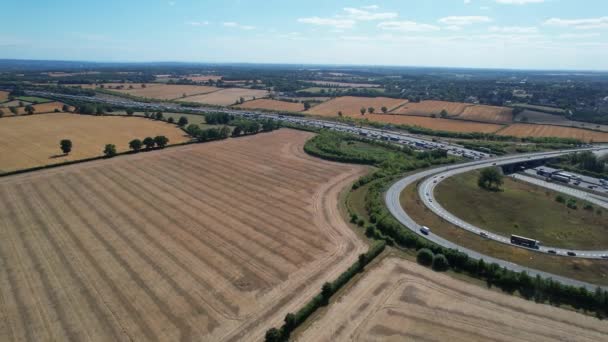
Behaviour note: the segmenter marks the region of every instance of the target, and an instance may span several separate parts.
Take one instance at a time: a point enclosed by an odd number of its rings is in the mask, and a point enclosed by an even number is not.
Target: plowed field
[[[343,221],[338,211],[338,193],[366,171],[363,167],[326,162],[307,156],[301,148],[311,134],[283,129],[276,132],[219,142],[193,145],[111,159],[0,179],[0,315],[0,340],[63,341],[101,340],[108,341],[173,341],[262,340],[266,328],[280,324],[286,313],[295,310],[317,293],[323,282],[334,278],[349,266],[366,247]]]
[[[301,103],[295,103],[291,102],[274,100],[270,99],[256,99],[258,100],[249,101],[237,106],[238,108],[253,109],[262,109],[283,111],[298,112],[304,110],[304,105]]]
[[[518,124],[514,124],[498,132],[499,135],[503,135],[521,137],[552,137],[575,138],[583,141],[604,142],[608,142],[608,133],[582,129],[558,126],[548,125]]]
[[[602,341],[608,340],[608,324],[595,318],[499,293],[454,279],[405,260],[391,258],[384,260],[368,273],[335,303],[331,304],[327,312],[302,334],[298,341],[448,341],[454,342],[485,341]]]
[[[359,118],[364,118],[360,112],[361,107],[366,108],[373,107],[376,113],[380,113],[383,106],[386,106],[389,111],[407,102],[407,100],[382,97],[360,97],[345,96],[341,97],[338,97],[326,102],[320,104],[310,109],[306,113],[314,115],[333,116],[337,116],[339,111],[345,116],[349,116]]]

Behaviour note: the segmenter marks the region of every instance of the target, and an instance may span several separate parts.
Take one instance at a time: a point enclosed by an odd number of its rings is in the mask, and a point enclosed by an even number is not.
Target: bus
[[[511,235],[511,243],[514,244],[530,248],[539,249],[540,247],[540,242],[537,240],[532,239],[516,235]]]

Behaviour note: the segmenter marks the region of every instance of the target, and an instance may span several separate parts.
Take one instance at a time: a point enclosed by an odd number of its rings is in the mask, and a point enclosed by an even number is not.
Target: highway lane
[[[433,179],[436,177],[440,178],[442,173],[454,170],[482,168],[488,166],[514,163],[517,162],[545,158],[567,153],[583,150],[595,150],[599,148],[588,148],[581,149],[553,152],[546,152],[513,156],[500,157],[487,160],[471,162],[426,170],[406,177],[393,184],[388,190],[385,195],[385,201],[391,214],[406,227],[416,234],[424,238],[434,242],[444,247],[458,250],[465,253],[474,259],[483,259],[487,262],[494,262],[505,268],[518,272],[524,271],[533,276],[539,275],[548,278],[552,278],[566,284],[577,286],[583,286],[591,290],[598,286],[591,284],[522,266],[511,262],[495,258],[458,245],[431,232],[427,236],[420,231],[421,226],[410,217],[400,203],[400,193],[408,186],[426,178]],[[599,149],[604,149],[607,147],[602,147]]]
[[[543,187],[559,192],[566,194],[571,197],[573,197],[587,201],[592,203],[603,208],[608,209],[608,197],[602,196],[579,189],[568,186],[566,186],[556,182],[548,182],[544,180],[534,177],[528,175],[522,174],[517,173],[517,174],[510,175],[510,177]]]

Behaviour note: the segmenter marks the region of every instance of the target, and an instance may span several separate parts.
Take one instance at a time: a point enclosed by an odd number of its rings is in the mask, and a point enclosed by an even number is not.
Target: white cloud
[[[245,30],[254,30],[255,28],[255,26],[246,25],[242,25],[238,23],[234,22],[224,22],[223,25],[224,27],[237,28]]]
[[[492,19],[486,16],[449,16],[439,19],[438,21],[443,24],[447,25],[458,26],[465,26],[480,23],[487,23],[492,21]]]
[[[470,0],[464,0],[464,3],[465,5],[470,3],[472,1]]]
[[[198,26],[202,26],[209,25],[209,22],[207,21],[193,21],[185,23],[188,25],[197,27]]]
[[[361,9],[347,7],[343,9],[347,13],[346,17],[358,21],[366,21],[381,20],[392,19],[397,18],[398,14],[394,12],[373,12]]]
[[[491,8],[487,6],[482,6],[481,5],[480,10],[485,11],[490,10]]]
[[[433,25],[417,23],[412,21],[391,21],[387,22],[382,22],[378,24],[378,28],[385,30],[390,30],[406,32],[421,32],[438,31],[441,29],[438,27]]]
[[[310,17],[306,18],[300,18],[296,21],[303,23],[321,26],[332,26],[338,29],[346,29],[351,28],[355,25],[355,21],[351,19],[324,18],[318,17]]]
[[[379,6],[377,5],[366,5],[368,6],[363,6],[360,8],[371,10],[375,10],[379,9]]]
[[[604,17],[593,18],[575,19],[570,19],[552,18],[545,21],[544,24],[546,25],[562,27],[569,27],[577,29],[599,29],[608,28],[608,17],[604,16]]]
[[[489,28],[490,33],[491,32],[508,33],[537,33],[538,29],[535,27],[510,26],[505,26],[501,27],[497,26],[493,26]]]
[[[462,27],[461,26],[449,25],[451,26],[446,26],[445,29],[451,31],[458,31],[462,30]]]
[[[497,3],[502,4],[508,4],[521,5],[535,3],[542,3],[546,0],[495,0]]]

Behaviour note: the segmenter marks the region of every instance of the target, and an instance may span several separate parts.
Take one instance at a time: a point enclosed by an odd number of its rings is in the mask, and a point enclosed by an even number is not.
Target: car
[[[568,256],[576,256],[577,254],[575,252],[569,251],[567,253]]]
[[[429,228],[425,226],[421,226],[420,231],[422,233],[426,235],[428,235],[430,232],[430,228]]]
[[[603,259],[608,259],[608,255],[601,255],[600,257]]]
[[[488,236],[488,234],[487,233],[482,231],[481,233],[480,231],[480,236],[484,237],[485,238],[489,237]]]
[[[494,163],[492,163],[493,166],[497,166],[496,165],[495,161]]]
[[[547,252],[551,254],[556,254],[558,253],[554,250],[548,250]]]

